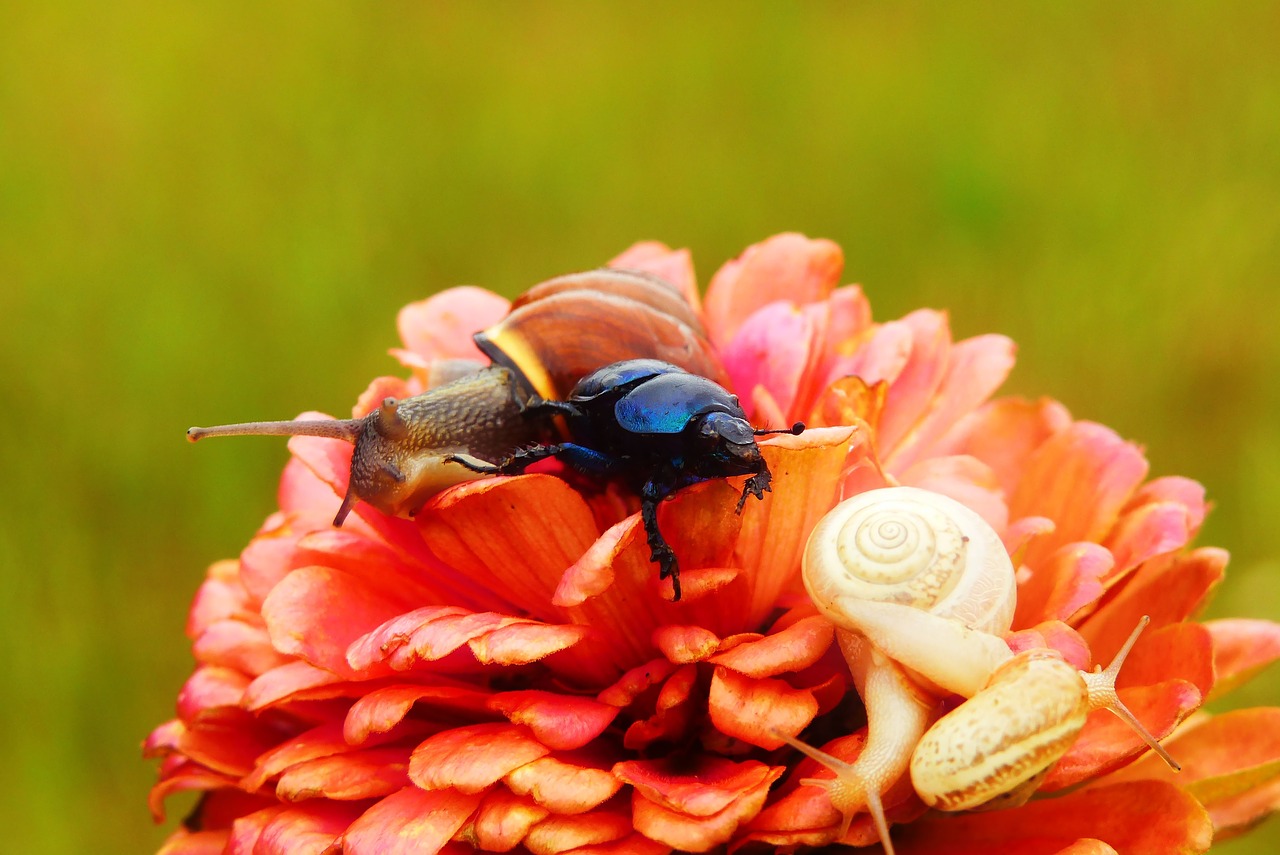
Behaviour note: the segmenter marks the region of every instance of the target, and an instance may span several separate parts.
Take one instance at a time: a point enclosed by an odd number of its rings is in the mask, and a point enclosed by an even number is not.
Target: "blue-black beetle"
[[[799,433],[805,428],[801,422],[781,431],[753,429],[735,396],[713,381],[657,359],[631,359],[607,365],[583,377],[565,400],[539,400],[526,408],[528,418],[564,417],[570,441],[538,445],[517,451],[497,464],[489,465],[460,456],[454,459],[474,471],[489,474],[518,474],[537,461],[555,456],[587,475],[622,479],[638,491],[651,560],[659,565],[661,578],[672,577],[675,601],[681,599],[678,559],[657,526],[657,504],[683,487],[709,479],[749,474],[735,510],[740,513],[749,494],[761,499],[772,483],[769,470],[754,437],[774,433]]]

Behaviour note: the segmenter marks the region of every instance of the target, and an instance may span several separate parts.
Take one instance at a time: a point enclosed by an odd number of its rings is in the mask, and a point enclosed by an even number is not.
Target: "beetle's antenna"
[[[359,436],[363,425],[363,420],[350,419],[346,420],[325,419],[321,420],[297,420],[242,423],[205,427],[192,427],[187,430],[187,439],[192,442],[208,437],[248,435],[277,436],[291,436],[300,435],[339,439],[354,443]]]
[[[757,436],[776,434],[785,434],[798,435],[804,431],[806,427],[803,422],[797,421],[790,428],[776,429],[754,429],[753,434]]]

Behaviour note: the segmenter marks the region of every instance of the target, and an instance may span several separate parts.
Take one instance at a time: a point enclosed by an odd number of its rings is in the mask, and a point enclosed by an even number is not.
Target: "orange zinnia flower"
[[[712,480],[681,491],[659,509],[662,530],[681,559],[684,598],[675,603],[650,562],[635,497],[538,474],[470,481],[442,492],[409,521],[358,504],[342,529],[330,525],[347,485],[351,446],[336,440],[295,436],[279,490],[279,506],[238,558],[213,564],[192,606],[188,627],[198,667],[179,693],[176,718],[153,731],[146,750],[162,761],[151,809],[177,790],[201,790],[199,806],[165,844],[165,853],[261,852],[430,853],[434,852],[627,853],[794,850],[833,843],[874,844],[879,834],[864,813],[845,831],[826,791],[800,780],[832,776],[783,741],[797,737],[851,762],[865,739],[865,716],[830,622],[816,611],[800,582],[801,553],[814,525],[843,498],[882,486],[911,485],[957,498],[991,524],[1020,569],[1010,648],[1049,647],[1080,669],[1110,658],[1144,613],[1153,619],[1120,676],[1120,697],[1184,764],[1175,776],[1123,724],[1099,711],[1039,786],[1040,797],[1014,809],[957,815],[928,812],[904,779],[883,794],[897,853],[1197,852],[1269,814],[1277,802],[1280,708],[1192,716],[1208,695],[1237,684],[1280,655],[1280,626],[1260,620],[1191,621],[1223,574],[1225,552],[1187,548],[1206,512],[1201,486],[1180,477],[1149,480],[1142,452],[1101,425],[1076,421],[1053,400],[990,399],[1013,365],[1013,345],[1000,335],[952,342],[945,314],[924,310],[878,324],[858,286],[838,287],[843,255],[829,242],[782,234],[750,249],[716,273],[700,308],[689,255],[657,244],[638,244],[610,264],[657,274],[678,286],[699,312],[755,424],[809,423],[807,432],[762,441],[774,490],[736,516],[737,484]],[[422,392],[437,360],[478,356],[469,336],[505,315],[507,301],[477,289],[460,287],[404,309],[399,320],[410,379],[379,378],[355,408],[363,416],[385,397]]]

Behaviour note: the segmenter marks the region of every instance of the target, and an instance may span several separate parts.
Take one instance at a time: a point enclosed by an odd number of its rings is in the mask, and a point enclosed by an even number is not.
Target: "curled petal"
[[[810,690],[793,688],[783,680],[750,678],[721,666],[714,671],[708,703],[711,721],[720,732],[744,742],[771,750],[781,747],[785,743],[773,734],[774,730],[793,736],[803,730],[818,713],[818,703]]]
[[[300,801],[304,799],[321,798],[336,800],[357,800],[385,796],[397,791],[409,783],[407,774],[409,753],[407,748],[381,748],[362,751],[355,751],[319,758],[296,765],[283,774],[277,786],[277,794],[285,801]]]
[[[752,768],[750,777],[755,778],[759,773],[759,780],[743,787],[729,800],[709,797],[695,799],[699,808],[704,809],[712,804],[725,804],[719,811],[693,813],[686,809],[690,804],[690,799],[680,799],[673,803],[669,796],[674,792],[672,787],[637,786],[633,798],[633,820],[635,828],[649,838],[687,852],[704,852],[730,840],[741,825],[758,814],[768,795],[769,786],[784,772],[782,768],[763,767],[759,770]]]
[[[752,760],[736,763],[726,758],[700,756],[692,768],[686,768],[669,760],[638,760],[618,762],[613,768],[614,775],[624,782],[632,785],[643,797],[664,807],[690,816],[709,817],[719,812],[761,785],[771,783],[783,770]]]
[[[526,764],[512,771],[504,780],[514,793],[532,797],[536,803],[560,814],[582,813],[597,807],[612,798],[622,786],[622,782],[607,769],[577,761],[572,755],[548,755]]]
[[[746,642],[713,657],[712,662],[749,677],[768,677],[787,672],[801,671],[818,661],[831,645],[835,630],[830,622],[820,616],[810,616],[799,620],[782,630],[771,634],[757,641]]]
[[[629,818],[619,810],[599,810],[588,813],[570,815],[552,814],[535,825],[529,832],[524,841],[525,846],[532,855],[556,855],[589,846],[622,840],[631,834],[632,828]]]
[[[714,654],[720,646],[720,639],[711,631],[699,626],[683,626],[669,625],[660,627],[654,630],[653,639],[655,646],[674,663],[683,664],[705,660]]]
[[[351,821],[360,814],[359,808],[330,802],[322,802],[303,806],[291,807],[273,814],[263,825],[257,835],[252,850],[255,855],[295,855],[322,855],[340,837]]]
[[[426,700],[434,709],[476,717],[488,712],[489,693],[464,686],[408,684],[388,686],[369,690],[356,700],[347,713],[343,725],[343,738],[350,745],[360,745],[380,734],[388,733],[402,723],[415,704]]]

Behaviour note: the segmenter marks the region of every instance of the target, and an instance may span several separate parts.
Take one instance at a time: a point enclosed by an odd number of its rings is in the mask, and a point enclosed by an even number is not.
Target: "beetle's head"
[[[701,455],[706,455],[715,471],[704,474],[725,475],[756,473],[766,468],[756,442],[756,436],[780,433],[799,434],[804,428],[803,423],[797,423],[790,428],[779,430],[756,430],[741,416],[724,412],[711,412],[700,417],[697,426],[697,433]],[[693,468],[700,468],[696,462]]]

